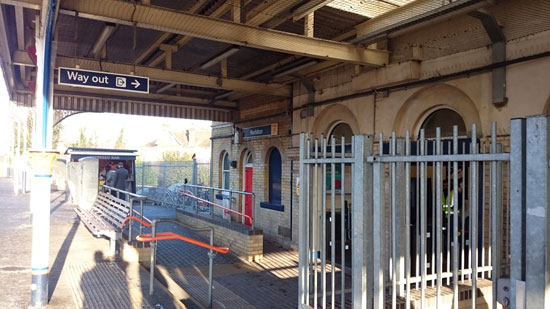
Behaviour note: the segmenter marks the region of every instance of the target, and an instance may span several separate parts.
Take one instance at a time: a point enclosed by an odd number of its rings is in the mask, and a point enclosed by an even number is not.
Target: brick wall
[[[288,244],[292,235],[292,241],[297,243],[298,198],[295,193],[295,183],[299,168],[299,149],[293,146],[290,136],[291,130],[291,121],[290,116],[282,115],[287,109],[289,104],[287,99],[283,99],[271,97],[252,96],[242,103],[242,112],[239,119],[244,122],[234,125],[239,129],[276,123],[278,124],[278,132],[277,136],[271,136],[243,139],[235,145],[233,136],[228,136],[234,133],[234,126],[214,126],[212,131],[213,137],[213,187],[221,187],[221,162],[223,153],[228,152],[231,161],[237,161],[237,168],[230,168],[230,188],[236,190],[244,190],[244,177],[243,173],[246,157],[246,153],[251,152],[253,164],[253,191],[255,195],[254,215],[255,227],[262,229],[266,237],[273,238],[284,244]],[[279,211],[260,207],[260,202],[268,202],[268,168],[269,154],[274,147],[281,153],[282,170],[281,189],[281,200],[285,211]],[[241,196],[233,207],[237,211],[243,211],[243,202]],[[266,120],[252,120],[255,118],[268,115],[278,115]],[[292,202],[292,215],[293,227],[290,226],[291,208]],[[291,166],[293,166],[293,177],[291,189]]]
[[[198,229],[203,228],[214,228],[214,244],[217,246],[228,246],[234,254],[244,259],[251,261],[258,261],[262,259],[263,255],[263,235],[261,230],[250,230],[249,228],[239,225],[223,222],[217,222],[214,220],[197,216],[192,214],[180,211],[177,211],[176,216],[177,220]]]

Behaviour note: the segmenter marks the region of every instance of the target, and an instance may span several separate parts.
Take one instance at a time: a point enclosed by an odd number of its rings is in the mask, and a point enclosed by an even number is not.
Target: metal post
[[[306,164],[304,163],[306,150],[306,137],[305,133],[300,133],[300,159],[299,168],[301,180],[299,199],[298,240],[299,254],[298,285],[298,305],[300,306],[306,303],[307,278],[308,256],[308,250],[306,238],[310,236],[306,233],[307,218],[306,214],[308,205],[306,205],[305,196],[307,189],[305,185],[307,175],[306,174]]]
[[[436,162],[436,184],[435,182],[436,191],[435,206],[436,204],[435,213],[435,220],[436,218],[435,230],[436,234],[432,236],[436,241],[436,272],[437,276],[436,295],[436,308],[441,308],[441,296],[442,274],[442,259],[443,257],[441,252],[442,238],[442,213],[441,215],[442,207],[442,162]],[[436,155],[442,155],[440,129],[439,126],[436,130]]]
[[[384,225],[384,190],[384,186],[385,182],[384,177],[385,172],[383,163],[378,162],[372,164],[372,204],[367,206],[367,215],[371,216],[366,224],[372,227],[370,232],[372,239],[372,246],[367,246],[367,250],[371,252],[367,263],[372,266],[372,271],[371,275],[373,287],[373,308],[383,308],[385,303],[384,294],[384,267],[383,262],[384,246],[383,248],[385,230]],[[379,136],[379,155],[382,156],[383,152],[383,137],[381,133]],[[367,181],[371,178],[367,176]]]
[[[500,277],[500,259],[502,255],[502,221],[502,210],[501,203],[502,199],[501,192],[499,188],[502,183],[501,181],[500,164],[495,161],[491,162],[491,212],[492,246],[493,250],[492,261],[492,271],[491,278],[493,283],[497,282]],[[493,122],[492,126],[491,143],[491,153],[497,153],[496,130],[496,123]],[[496,296],[498,291],[497,284],[492,284],[492,289],[494,297],[492,297],[492,307],[497,309],[497,298]],[[477,272],[473,275],[477,277]]]
[[[372,264],[368,264],[367,257],[372,252],[368,252],[367,248],[372,248],[372,234],[368,232],[371,227],[368,223],[372,216],[372,201],[372,169],[364,162],[364,155],[372,153],[372,137],[363,135],[353,136],[353,155],[354,161],[352,171],[352,197],[353,201],[352,208],[352,286],[352,306],[357,309],[368,307],[367,280],[372,281],[371,276],[367,277],[367,268],[371,268]]]
[[[39,150],[31,151],[33,170],[32,188],[30,200],[30,206],[32,218],[32,249],[31,272],[32,276],[31,291],[31,307],[37,307],[46,306],[48,301],[49,246],[50,222],[50,204],[51,168],[57,153],[46,149],[51,148],[51,124],[48,120],[51,108],[50,103],[53,99],[52,74],[52,48],[55,55],[55,50],[52,46],[53,29],[56,17],[56,0],[43,1],[42,20],[46,22],[41,27],[37,26],[36,45],[38,49],[38,66],[36,100],[37,114],[33,146]]]
[[[342,162],[340,166],[341,170],[341,195],[340,193],[341,200],[340,205],[341,205],[340,209],[341,221],[340,219],[341,247],[341,287],[340,291],[341,295],[341,305],[343,309],[345,305],[345,288],[346,284],[345,279],[346,260],[345,255],[346,248],[347,246],[345,242],[346,238],[346,225],[345,227],[346,219],[345,195],[346,191],[346,181],[345,164]],[[342,135],[341,142],[341,153],[340,155],[342,159],[345,158],[345,139]]]
[[[411,227],[410,218],[411,217],[410,210],[410,183],[411,179],[410,174],[411,163],[406,161],[405,166],[405,179],[404,177],[405,185],[405,248],[405,265],[406,287],[406,309],[410,309],[411,296],[410,293],[411,254],[410,245],[410,225]],[[405,140],[405,155],[409,156],[411,152],[410,149],[410,134],[407,129]]]
[[[472,160],[471,165],[470,174],[471,178],[470,199],[470,252],[471,262],[470,266],[472,270],[471,277],[471,305],[472,309],[476,309],[477,291],[477,274],[478,276],[477,267],[477,245],[478,203],[478,163]],[[472,123],[471,136],[471,154],[477,154],[477,140],[476,125]]]
[[[130,243],[132,240],[132,233],[133,223],[133,219],[130,219],[128,223],[129,223],[128,230],[128,237]],[[134,202],[134,198],[132,196],[130,199],[130,211],[129,216],[133,216],[134,212],[133,207]]]
[[[162,162],[163,170],[163,187],[167,188],[167,162],[163,161],[165,162]]]
[[[151,255],[150,276],[150,283],[149,287],[150,289],[150,293],[151,297],[154,293],[154,273],[156,261],[157,242],[158,241],[154,240],[150,242],[151,248]],[[152,223],[152,238],[154,239],[156,236],[157,224],[158,222],[155,218]]]
[[[526,286],[525,290],[526,308],[550,308],[550,298],[548,286],[550,263],[550,251],[548,203],[550,199],[548,187],[550,182],[548,169],[549,149],[549,135],[550,125],[548,116],[537,116],[527,118],[526,129],[526,173],[527,177],[526,190],[526,219],[525,223],[526,255],[525,276]]]
[[[144,215],[144,210],[143,199],[141,199],[140,202],[140,215],[142,220],[144,220],[145,216]],[[139,231],[140,231],[140,235],[143,234],[143,224],[138,225],[140,226]]]
[[[143,193],[144,188],[145,176],[145,162],[142,162],[142,175],[141,179],[142,195]]]
[[[209,267],[208,282],[209,286],[208,295],[208,308],[212,308],[212,299],[213,279],[213,260],[216,255],[214,251],[211,248],[208,253],[209,261]],[[210,230],[210,245],[213,246],[214,244],[214,229]]]
[[[198,182],[197,163],[196,158],[193,158],[192,163],[193,164],[192,169],[192,184],[195,186],[196,186]],[[194,201],[192,203],[195,209],[195,212],[198,213],[198,204],[196,200],[192,200]],[[192,191],[193,195],[197,196],[197,188],[195,187],[192,187]]]
[[[458,270],[459,266],[458,251],[459,248],[458,231],[459,208],[458,201],[459,188],[458,177],[458,162],[454,160],[453,165],[453,185],[452,208],[451,212],[453,223],[453,229],[452,233],[453,237],[452,242],[453,243],[452,250],[452,263],[453,267],[452,271],[453,281],[453,308],[458,308],[459,299],[458,284]],[[458,127],[453,125],[453,148],[452,153],[457,156],[458,153]],[[492,298],[495,299],[496,297]]]
[[[525,138],[526,123],[525,119],[513,119],[510,123],[510,190],[510,206],[510,218],[511,222],[510,227],[510,246],[511,250],[510,267],[511,286],[510,295],[510,300],[511,308],[525,308],[525,299],[518,294],[517,282],[524,282],[525,278],[525,237],[526,181],[526,136]]]
[[[420,258],[421,290],[421,308],[426,308],[426,239],[426,162],[420,162],[420,178],[418,182],[420,182],[420,219],[417,219],[417,222],[420,226]],[[420,155],[422,156],[426,155],[424,133],[424,129],[421,129],[420,134],[419,146],[420,150]]]
[[[391,229],[391,241],[391,282],[392,308],[395,309],[397,300],[397,278],[398,274],[397,267],[398,252],[397,243],[398,240],[397,235],[397,198],[396,194],[397,188],[397,183],[396,174],[397,164],[393,161],[390,165],[390,190],[391,192],[390,197],[391,209],[390,213],[391,223],[390,221]],[[390,141],[390,156],[396,156],[396,136],[394,131],[392,134]]]

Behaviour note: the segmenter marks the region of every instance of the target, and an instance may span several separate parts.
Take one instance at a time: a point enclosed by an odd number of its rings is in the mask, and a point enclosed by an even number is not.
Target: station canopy
[[[390,54],[384,47],[374,45],[402,28],[421,23],[456,10],[473,10],[488,5],[491,1],[469,0],[448,1],[434,0],[220,0],[148,0],[134,1],[112,0],[60,0],[56,16],[54,39],[54,109],[74,111],[106,112],[234,122],[243,103],[253,96],[291,98],[292,82],[343,64],[359,64],[366,70],[388,65]],[[11,99],[22,105],[32,106],[36,81],[36,24],[44,20],[43,5],[49,1],[33,0],[0,0],[0,56]],[[58,83],[60,68],[64,68],[145,77],[149,79],[147,93],[95,88],[77,87]]]

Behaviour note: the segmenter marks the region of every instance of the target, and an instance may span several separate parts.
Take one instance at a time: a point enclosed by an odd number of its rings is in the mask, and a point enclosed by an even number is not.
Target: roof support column
[[[55,54],[55,46],[52,46],[54,27],[58,5],[57,0],[43,0],[42,18],[43,24],[38,28],[36,40],[38,52],[38,66],[36,100],[35,132],[33,140],[33,149],[30,153],[32,172],[32,182],[30,200],[30,204],[32,223],[32,251],[31,272],[32,276],[31,291],[31,307],[37,307],[46,306],[48,301],[49,248],[50,220],[50,204],[51,168],[57,153],[51,150],[52,142],[52,109],[51,104],[53,97],[53,75],[52,54]]]

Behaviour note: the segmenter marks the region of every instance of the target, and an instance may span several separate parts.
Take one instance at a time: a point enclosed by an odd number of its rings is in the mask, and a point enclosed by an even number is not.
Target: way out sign
[[[101,89],[105,89],[143,93],[149,93],[149,79],[146,77],[142,77],[130,75],[115,74],[95,71],[67,68],[59,68],[58,77],[58,84],[71,86]]]

